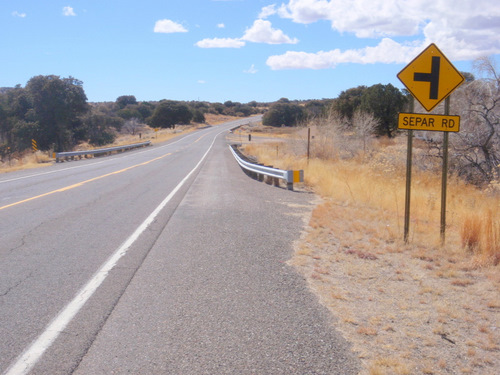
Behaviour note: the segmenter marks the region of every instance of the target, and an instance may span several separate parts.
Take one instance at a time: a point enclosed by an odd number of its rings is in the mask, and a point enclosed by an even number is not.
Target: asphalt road
[[[304,216],[311,208],[312,195],[273,187],[253,180],[241,172],[227,147],[226,130],[239,124],[234,122],[201,130],[157,146],[110,157],[58,164],[46,169],[5,174],[0,179],[0,374],[356,374],[359,366],[347,344],[331,327],[327,313],[308,290],[305,281],[285,262],[291,258],[293,241],[299,238]]]

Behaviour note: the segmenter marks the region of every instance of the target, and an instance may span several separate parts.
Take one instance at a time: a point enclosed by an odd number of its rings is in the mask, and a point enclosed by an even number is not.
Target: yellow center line
[[[1,210],[24,203],[47,196],[60,192],[62,192],[76,188],[88,183],[107,177],[114,175],[119,174],[137,167],[143,166],[153,162],[161,159],[167,156],[171,155],[171,152],[161,156],[142,163],[138,164],[116,171],[103,175],[86,180],[81,182],[58,189],[39,195],[29,198],[13,203],[0,207],[0,211]]]
[[[205,134],[201,136],[195,141],[192,143],[196,143],[200,140],[205,136],[208,134]]]

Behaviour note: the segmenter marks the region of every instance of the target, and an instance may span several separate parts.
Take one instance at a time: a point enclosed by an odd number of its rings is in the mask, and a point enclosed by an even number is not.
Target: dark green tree
[[[309,101],[305,104],[305,108],[307,112],[308,117],[315,118],[313,117],[318,117],[324,114],[325,112],[325,105],[326,107],[325,101],[313,100]]]
[[[13,122],[12,135],[13,141],[14,139],[13,145],[15,149],[20,150],[24,150],[30,148],[31,146],[32,139],[36,139],[40,131],[39,124],[36,122],[27,122],[21,119],[11,119]]]
[[[5,143],[8,137],[8,134],[9,130],[7,124],[7,110],[5,109],[5,105],[1,99],[3,99],[4,98],[0,97],[0,144]]]
[[[83,124],[82,117],[89,109],[86,96],[83,89],[82,82],[71,77],[62,79],[58,76],[53,75],[45,76],[40,75],[32,78],[27,82],[26,89],[32,102],[33,110],[33,116],[39,124],[39,131],[36,137],[40,149],[47,150],[53,145],[56,151],[60,151],[68,149],[77,142],[86,138],[85,129]]]
[[[137,111],[141,114],[140,119],[144,121],[153,114],[154,109],[154,105],[148,102],[141,102],[137,107]]]
[[[116,136],[115,124],[116,118],[108,116],[98,112],[92,112],[87,115],[84,120],[85,125],[89,143],[95,146],[100,146],[112,143],[115,140]]]
[[[14,144],[14,137],[13,130],[15,125],[20,121],[24,121],[25,118],[30,118],[32,120],[33,116],[32,105],[31,101],[25,89],[18,85],[16,87],[8,90],[4,90],[4,94],[0,96],[0,142],[4,142],[12,149],[16,149],[20,146]]]
[[[199,109],[194,109],[192,110],[193,116],[192,120],[197,123],[205,123],[206,120],[204,115],[202,111]]]
[[[128,105],[136,105],[137,103],[136,97],[132,95],[124,95],[117,98],[116,101],[117,106],[121,109],[125,108]]]
[[[305,117],[305,113],[304,108],[296,104],[291,104],[280,102],[272,105],[270,109],[264,114],[262,121],[263,125],[276,126],[294,126],[303,121]]]
[[[221,114],[223,113],[225,108],[223,104],[221,103],[216,102],[211,104],[211,111],[209,112],[216,114]]]
[[[193,115],[187,105],[179,102],[173,101],[164,100],[159,103],[155,109],[150,119],[150,123],[153,127],[157,127],[168,128],[175,126],[175,124],[189,124],[192,119]]]
[[[357,86],[359,87],[349,89],[341,92],[338,98],[334,101],[333,107],[340,115],[348,119],[350,123],[356,110],[360,107],[361,103],[361,98],[363,94],[368,88],[365,86]]]
[[[401,112],[407,100],[406,96],[397,88],[390,84],[385,85],[381,84],[376,84],[364,90],[361,99],[360,109],[366,112],[372,113],[379,122],[375,130],[376,135],[380,136],[385,135],[392,138],[397,129],[398,113]]]
[[[139,110],[137,105],[129,105],[117,111],[118,116],[126,120],[128,120],[132,118],[138,118],[143,119],[143,117]]]

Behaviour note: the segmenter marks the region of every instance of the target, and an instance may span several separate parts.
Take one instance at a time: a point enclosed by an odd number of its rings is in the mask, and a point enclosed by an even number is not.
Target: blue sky
[[[430,43],[435,43],[460,71],[471,71],[473,58],[493,55],[500,64],[500,2],[496,0],[307,0],[276,1],[270,0],[45,0],[0,0],[0,87],[23,86],[32,76],[54,74],[63,77],[72,76],[82,81],[89,101],[114,101],[119,95],[135,95],[138,100],[201,100],[213,102],[236,101],[245,103],[253,100],[268,102],[284,97],[291,99],[311,99],[334,98],[343,90],[360,85],[387,84],[403,87],[395,75]]]

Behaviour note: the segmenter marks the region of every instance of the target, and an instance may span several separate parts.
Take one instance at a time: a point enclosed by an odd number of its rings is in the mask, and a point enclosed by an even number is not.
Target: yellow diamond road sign
[[[428,112],[435,107],[452,92],[466,80],[462,75],[451,63],[435,44],[431,44],[401,71],[397,76],[410,92]]]

